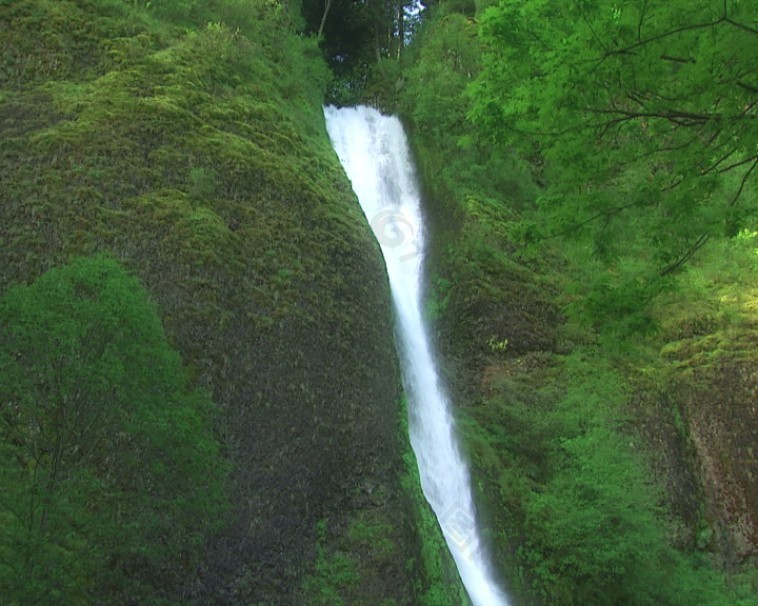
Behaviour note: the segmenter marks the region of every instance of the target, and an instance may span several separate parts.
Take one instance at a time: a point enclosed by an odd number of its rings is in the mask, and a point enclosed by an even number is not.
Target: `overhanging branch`
[[[676,261],[665,268],[659,274],[660,278],[674,272],[681,268],[694,254],[707,243],[712,234],[705,233],[698,237],[694,244],[681,256]],[[750,168],[746,171],[741,180],[740,185],[735,195],[729,203],[730,207],[735,205],[740,197],[749,178],[758,163],[758,158],[750,158],[753,162]]]

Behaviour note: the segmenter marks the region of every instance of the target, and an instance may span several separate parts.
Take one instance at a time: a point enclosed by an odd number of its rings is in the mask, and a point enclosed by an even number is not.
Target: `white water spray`
[[[330,138],[383,251],[399,325],[399,333],[403,351],[403,378],[408,395],[410,438],[418,463],[422,489],[436,515],[469,597],[475,606],[507,606],[507,600],[493,580],[489,562],[482,547],[476,521],[468,471],[458,449],[454,432],[454,423],[431,353],[421,310],[421,278],[424,237],[420,208],[420,198],[407,142],[402,126],[397,118],[384,116],[370,107],[343,108],[326,107],[325,114]]]

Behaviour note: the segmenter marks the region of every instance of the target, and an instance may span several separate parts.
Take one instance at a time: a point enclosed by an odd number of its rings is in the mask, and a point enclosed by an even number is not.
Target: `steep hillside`
[[[320,103],[327,76],[314,41],[297,35],[292,14],[279,3],[230,1],[145,3],[110,0],[21,0],[1,3],[0,26],[0,292],[15,284],[29,284],[47,270],[82,256],[104,253],[120,262],[143,283],[157,308],[168,338],[192,372],[192,385],[207,389],[221,414],[219,434],[232,468],[223,530],[207,540],[200,570],[191,569],[171,602],[206,604],[303,604],[346,599],[351,603],[411,604],[428,586],[415,520],[419,498],[402,457],[407,449],[386,279],[379,251],[326,137]]]

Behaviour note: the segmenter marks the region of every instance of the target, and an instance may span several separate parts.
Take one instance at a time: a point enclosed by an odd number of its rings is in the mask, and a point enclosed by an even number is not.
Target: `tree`
[[[377,64],[389,59],[400,61],[409,33],[418,21],[418,13],[412,10],[413,4],[406,0],[309,0],[303,4],[303,13],[306,23],[306,31],[316,34],[335,78],[329,101],[353,103],[360,101],[366,84],[372,77]]]
[[[317,37],[320,38],[323,34],[324,28],[328,14],[333,4],[333,0],[325,0],[323,13],[319,25],[317,33]]]
[[[482,40],[486,47],[482,72],[471,90],[474,100],[471,119],[495,139],[512,147],[532,161],[545,188],[539,202],[538,222],[522,227],[525,238],[586,237],[593,245],[597,256],[612,273],[620,256],[631,253],[646,260],[645,270],[629,278],[629,282],[655,289],[663,277],[675,272],[713,236],[732,235],[756,219],[758,208],[750,180],[758,163],[755,68],[758,53],[750,3],[739,0],[636,0],[622,3],[614,0],[506,0],[486,11],[482,19]]]
[[[4,532],[0,537],[0,586],[10,603],[92,603],[99,598],[112,603],[127,594],[146,603],[159,603],[157,596],[170,593],[196,557],[202,538],[221,516],[224,469],[212,431],[213,406],[207,396],[189,388],[178,355],[168,346],[158,317],[142,286],[113,260],[101,257],[78,260],[65,268],[50,270],[30,286],[11,287],[0,301],[0,477],[3,483],[0,511]]]

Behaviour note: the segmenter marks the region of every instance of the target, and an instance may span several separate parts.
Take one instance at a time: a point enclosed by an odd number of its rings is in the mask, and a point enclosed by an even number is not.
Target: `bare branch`
[[[705,245],[710,238],[712,234],[702,234],[688,250],[678,259],[659,273],[659,276],[663,277],[679,269],[701,248]],[[752,166],[746,171],[741,180],[740,185],[735,195],[729,203],[729,206],[734,206],[741,195],[747,181],[758,163],[758,157],[750,158],[753,162]]]
[[[328,14],[333,4],[333,0],[325,0],[324,12],[323,12],[317,34],[317,38],[320,40],[322,38],[323,32]]]
[[[647,7],[647,0],[644,0],[642,8],[641,8],[637,31],[637,36],[638,42],[642,42],[641,32],[645,14]]]
[[[624,205],[599,212],[589,218],[578,223],[573,224],[565,229],[541,238],[540,241],[553,239],[564,236],[577,231],[583,227],[603,217],[607,219],[624,211],[630,208],[637,207],[652,206],[657,202],[651,202],[647,201],[637,201]]]
[[[726,160],[738,150],[735,148],[733,148],[729,151],[710,166],[708,168],[701,171],[701,175],[705,175],[714,170],[723,162]]]
[[[735,84],[740,87],[753,93],[757,93],[758,95],[758,87],[752,85],[743,81],[737,81]]]
[[[694,58],[684,57],[686,58],[678,57],[664,54],[661,55],[661,59],[668,61],[680,63],[691,63],[693,64],[697,62]]]
[[[725,17],[723,21],[733,26],[748,32],[752,34],[758,34],[758,30]]]
[[[747,159],[739,162],[734,163],[724,168],[721,169],[717,172],[722,173],[727,172],[737,167],[748,163],[752,161],[754,162],[758,160],[755,156]],[[740,190],[741,192],[741,187]]]
[[[585,22],[593,36],[600,46],[605,52],[608,52],[607,46],[605,45],[596,32],[591,23],[578,5],[577,0],[574,0],[574,4],[577,9],[580,13],[582,20]]]
[[[741,195],[745,185],[751,174],[755,168],[758,163],[758,158],[754,158],[752,166],[747,170],[743,176],[738,189],[734,197],[730,202],[729,206],[734,206]]]
[[[643,46],[669,37],[684,32],[699,29],[705,29],[713,27],[725,21],[725,16],[714,21],[684,26],[665,32],[623,48],[607,52],[601,59],[602,61],[609,56],[620,54],[628,54],[632,51]]]

